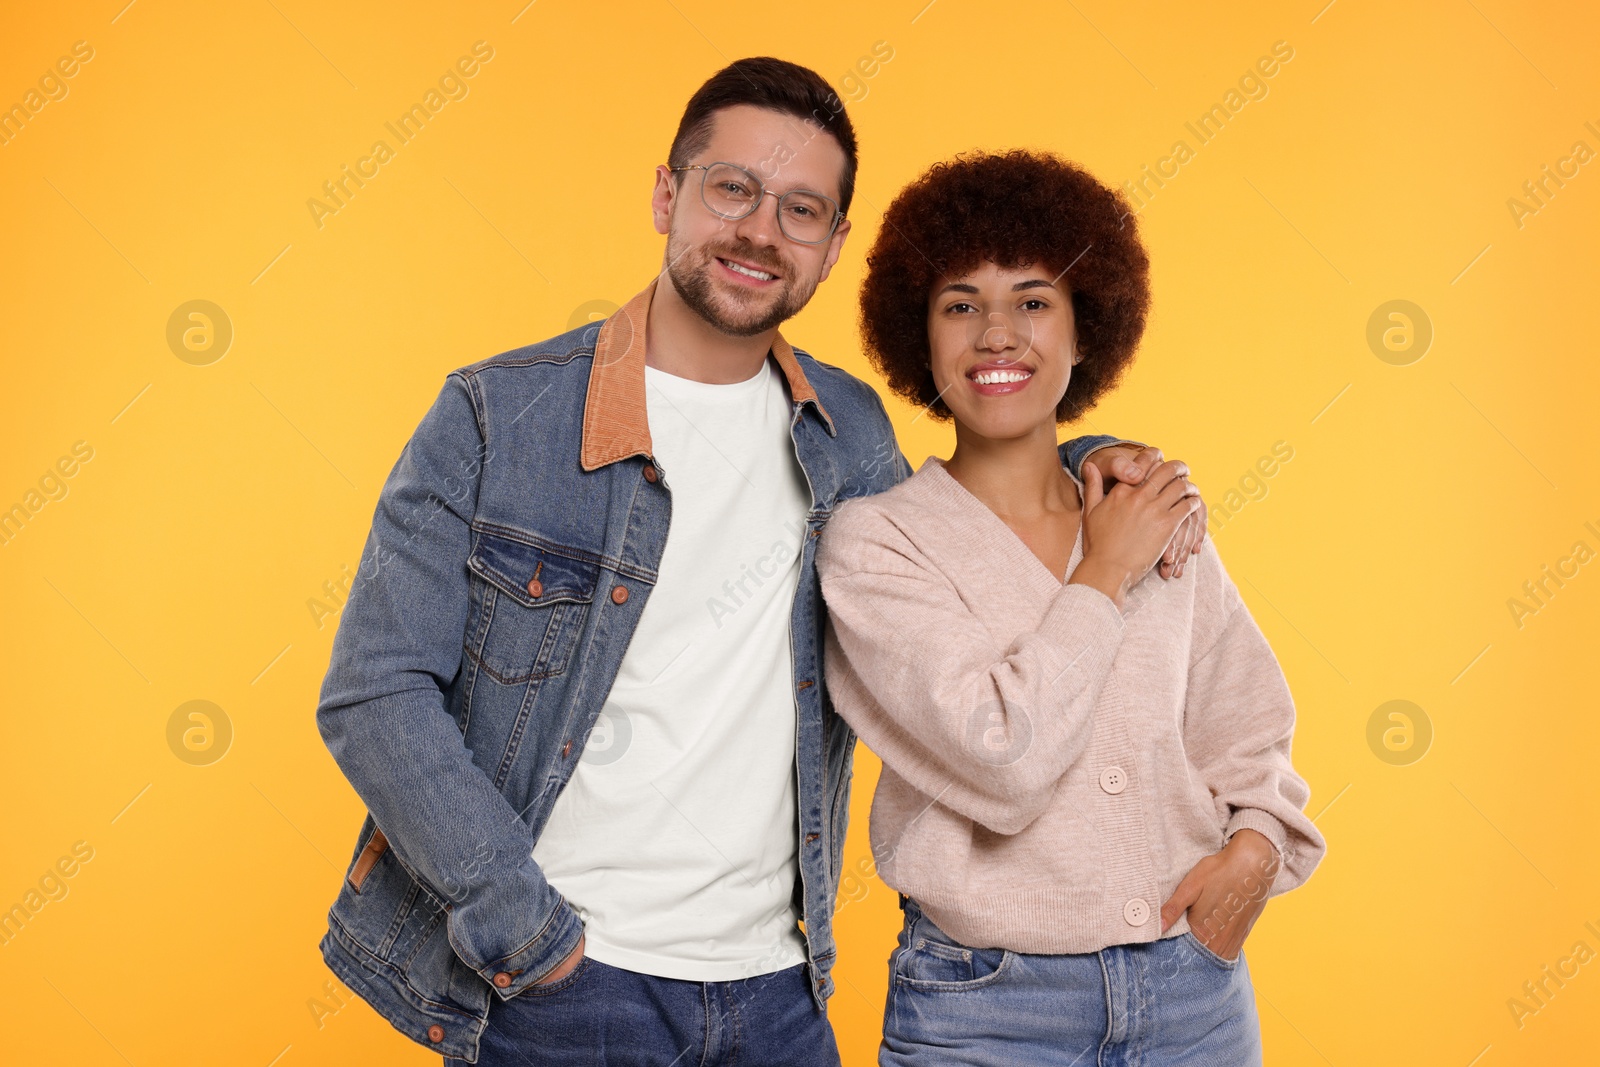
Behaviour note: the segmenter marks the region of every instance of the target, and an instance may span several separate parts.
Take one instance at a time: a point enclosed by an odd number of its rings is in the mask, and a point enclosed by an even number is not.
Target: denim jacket
[[[320,734],[367,809],[320,947],[330,970],[403,1033],[444,1055],[475,1063],[492,996],[508,1000],[553,970],[579,943],[582,921],[531,859],[532,848],[587,742],[658,573],[671,515],[671,473],[654,461],[646,418],[644,338],[653,282],[609,319],[454,370],[404,449],[381,491],[358,573],[344,607],[316,712]],[[791,617],[798,793],[796,905],[803,918],[811,986],[819,1007],[833,991],[830,970],[836,951],[831,922],[845,836],[855,735],[829,706],[820,658],[823,603],[814,566],[817,536],[840,501],[885,490],[910,473],[878,394],[860,380],[791,346],[779,335],[769,351],[786,376],[792,405],[791,438],[813,495]],[[1062,446],[1075,473],[1088,451],[1118,439],[1092,436]]]

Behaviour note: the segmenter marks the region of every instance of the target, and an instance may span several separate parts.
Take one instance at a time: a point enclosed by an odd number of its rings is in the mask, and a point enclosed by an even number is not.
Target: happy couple
[[[1133,440],[1056,435],[1111,390],[1137,350],[1149,302],[1148,259],[1121,196],[1073,164],[1044,152],[971,153],[934,166],[892,200],[869,255],[859,309],[867,356],[891,393],[955,426],[955,450],[910,472],[874,387],[792,345],[779,331],[830,274],[848,237],[858,149],[843,103],[814,71],[758,57],[720,70],[690,98],[650,197],[655,229],[666,237],[662,272],[609,319],[451,371],[383,487],[316,710],[320,734],[367,809],[320,948],[332,971],[402,1032],[456,1064],[838,1064],[827,1008],[837,948],[832,929],[857,735],[884,761],[869,830],[879,871],[903,905],[880,1054],[882,1063],[1081,1063],[1107,1055],[1162,1064],[1258,1064],[1259,1030],[1242,944],[1268,899],[1304,883],[1325,850],[1289,756],[1295,713],[1281,669],[1204,533],[1204,508],[1183,464]]]

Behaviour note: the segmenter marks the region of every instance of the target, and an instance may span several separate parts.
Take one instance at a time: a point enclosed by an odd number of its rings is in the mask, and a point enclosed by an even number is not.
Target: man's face
[[[668,234],[666,272],[685,303],[714,328],[733,336],[753,336],[777,327],[805,305],[837,259],[851,223],[844,219],[828,241],[813,245],[790,240],[778,226],[778,197],[764,195],[753,213],[731,221],[709,210],[700,194],[704,171],[692,170],[676,175],[660,166],[652,205],[658,232]],[[821,127],[792,115],[741,105],[717,111],[708,147],[689,160],[690,164],[733,163],[752,173],[775,195],[799,189],[823,194],[838,203],[845,156],[837,141]]]

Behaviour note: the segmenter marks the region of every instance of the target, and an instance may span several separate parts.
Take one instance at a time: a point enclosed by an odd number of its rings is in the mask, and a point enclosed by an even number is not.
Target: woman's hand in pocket
[[[1226,960],[1237,959],[1247,935],[1265,907],[1270,885],[1278,870],[1279,858],[1276,849],[1265,835],[1250,829],[1238,829],[1220,852],[1203,858],[1187,873],[1160,911],[1163,934],[1187,911],[1190,930],[1207,949]]]

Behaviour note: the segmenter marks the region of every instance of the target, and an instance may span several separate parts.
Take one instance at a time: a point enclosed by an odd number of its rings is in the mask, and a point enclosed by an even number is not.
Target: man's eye
[[[812,209],[805,205],[791,205],[789,208],[790,213],[801,218],[811,218],[816,217],[816,213]]]

